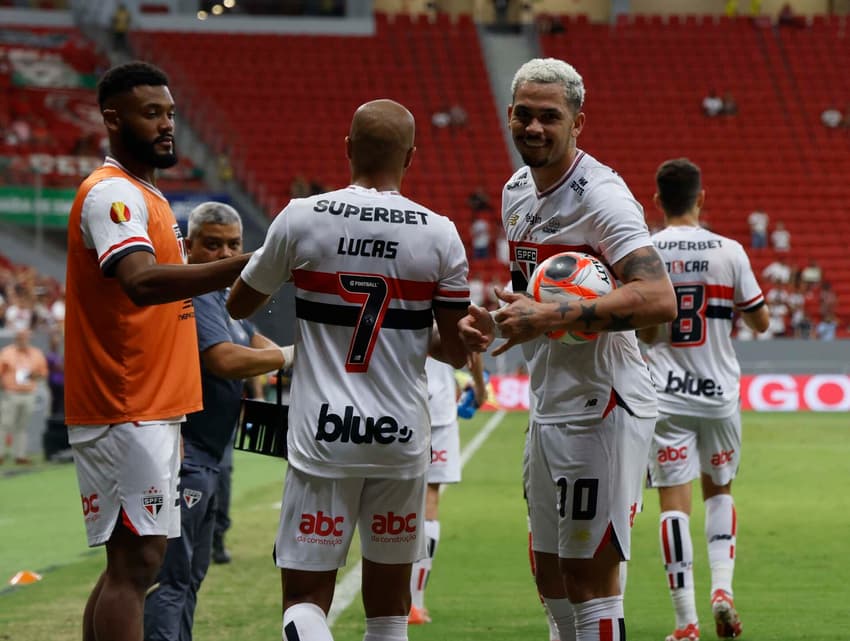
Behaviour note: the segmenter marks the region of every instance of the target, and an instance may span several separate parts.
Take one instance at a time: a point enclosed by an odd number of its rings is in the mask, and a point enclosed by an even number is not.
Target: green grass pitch
[[[850,639],[847,546],[850,536],[850,432],[847,414],[746,414],[744,418],[743,465],[733,488],[739,515],[738,558],[735,577],[736,601],[744,623],[744,638],[756,641],[836,641]],[[410,641],[439,640],[488,641],[547,640],[546,627],[528,568],[526,519],[519,481],[525,414],[508,414],[464,469],[464,482],[447,490],[441,499],[441,539],[426,600],[434,623],[410,629]],[[73,465],[46,465],[24,474],[10,474],[11,467],[0,467],[0,579],[4,584],[19,569],[43,572],[44,580],[32,586],[0,589],[0,641],[78,640],[83,603],[104,564],[103,549],[87,550]],[[200,593],[194,635],[198,641],[280,639],[280,580],[271,560],[271,546],[276,530],[284,463],[266,457],[237,453],[232,514],[234,524],[227,540],[235,559],[229,566],[212,566]],[[643,513],[636,520],[625,607],[630,640],[661,641],[674,625],[659,549],[657,496],[648,489]],[[698,501],[692,517],[698,605],[704,639],[715,638],[708,603],[708,574],[701,507]],[[336,641],[360,641],[363,633],[363,613],[358,597],[332,628]],[[482,414],[462,424],[462,437],[467,443],[492,415]],[[356,544],[348,563],[357,562]]]

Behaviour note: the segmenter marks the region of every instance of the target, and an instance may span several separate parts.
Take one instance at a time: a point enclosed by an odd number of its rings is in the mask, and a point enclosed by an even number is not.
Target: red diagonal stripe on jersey
[[[136,243],[143,243],[148,246],[152,246],[148,238],[142,237],[130,237],[110,247],[98,258],[98,262],[103,262],[104,258],[118,249],[129,244]]]
[[[710,298],[715,298],[733,300],[734,294],[734,288],[728,286],[713,284],[708,284],[705,286],[706,292],[706,296]]]
[[[429,301],[434,298],[436,291],[436,283],[393,278],[381,275],[381,278],[386,281],[390,296],[395,299],[418,301]],[[303,270],[293,270],[293,281],[296,287],[308,291],[330,294],[341,295],[341,290],[338,273],[332,273]],[[354,275],[367,275],[357,272],[344,272]]]
[[[668,521],[666,520],[662,522],[661,527],[662,545],[665,563],[668,564],[672,563],[672,559],[669,542],[668,535]]]

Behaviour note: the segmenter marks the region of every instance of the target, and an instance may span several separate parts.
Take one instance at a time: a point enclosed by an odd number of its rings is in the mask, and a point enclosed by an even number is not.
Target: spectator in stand
[[[452,124],[451,114],[449,112],[449,108],[444,108],[432,113],[431,122],[433,126],[439,129],[445,128]]]
[[[823,281],[820,290],[820,301],[819,299],[820,314],[822,318],[834,313],[837,305],[837,294],[833,289],[830,281]]]
[[[771,234],[771,241],[774,251],[786,252],[790,251],[791,245],[791,236],[789,232],[782,221],[778,221],[774,230]]]
[[[123,52],[128,50],[127,36],[129,31],[131,19],[131,14],[129,10],[123,3],[120,2],[112,16],[112,21],[111,25],[112,29],[113,45],[116,49]]]
[[[790,312],[789,305],[789,287],[787,283],[775,282],[773,286],[767,291],[766,298],[770,311],[770,322],[768,333],[774,337],[780,337],[785,336],[788,329],[788,317]]]
[[[479,215],[472,224],[470,230],[471,241],[474,259],[485,259],[489,257],[491,236],[490,231],[490,223],[483,215]]]
[[[806,25],[806,21],[805,16],[795,14],[790,3],[785,3],[782,7],[779,13],[777,23],[779,27],[785,27],[804,28]]]
[[[462,105],[455,103],[450,107],[449,111],[450,125],[454,127],[465,127],[468,121],[468,116],[467,112]]]
[[[318,179],[314,178],[309,183],[309,195],[316,195],[324,193],[328,190],[324,184]]]
[[[823,125],[829,128],[837,128],[845,126],[844,117],[840,110],[833,106],[832,106],[825,109],[821,114],[821,121]]]
[[[31,332],[28,327],[16,330],[14,343],[0,350],[0,463],[5,462],[7,438],[11,437],[14,462],[19,465],[27,465],[32,462],[27,456],[27,431],[35,405],[38,382],[47,376],[47,363],[41,350],[30,344]]]
[[[815,335],[818,340],[829,341],[835,340],[838,324],[838,320],[834,313],[830,313],[821,320],[817,325],[815,329]]]
[[[814,258],[809,258],[808,264],[800,271],[800,278],[807,291],[811,290],[821,282],[822,278],[822,270]]]
[[[473,192],[471,192],[467,199],[468,206],[474,211],[489,211],[493,209],[493,206],[489,197],[484,187],[479,185]]]
[[[713,88],[704,98],[702,102],[702,109],[704,114],[709,117],[715,117],[722,114],[724,106],[723,100]]]
[[[723,100],[723,106],[722,113],[723,115],[732,116],[736,115],[738,112],[738,106],[737,102],[731,92],[727,91],[724,95]]]
[[[224,149],[217,157],[216,164],[217,162],[217,174],[220,181],[227,183],[233,179],[233,169],[230,160],[228,150]]]
[[[310,184],[302,174],[296,174],[293,178],[289,188],[290,198],[304,198],[309,196],[311,192],[311,188]]]
[[[5,323],[8,328],[14,331],[26,329],[31,329],[35,322],[34,305],[31,294],[27,287],[21,283],[14,285],[13,292],[9,298],[9,303],[5,315]]]
[[[792,272],[792,268],[783,258],[779,257],[777,259],[766,266],[762,272],[762,277],[767,279],[776,284],[787,284],[791,282]]]
[[[747,221],[750,229],[751,237],[751,248],[756,249],[762,249],[767,247],[767,232],[769,220],[768,214],[761,210],[755,210],[749,214]]]

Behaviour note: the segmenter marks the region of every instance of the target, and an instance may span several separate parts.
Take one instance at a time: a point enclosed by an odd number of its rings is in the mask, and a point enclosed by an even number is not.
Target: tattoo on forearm
[[[574,308],[572,304],[568,302],[561,302],[558,307],[558,312],[562,320],[566,318],[567,314],[573,310]]]
[[[593,303],[588,305],[581,305],[581,312],[578,320],[582,321],[585,325],[585,329],[591,329],[591,324],[602,319],[596,312],[597,303]]]
[[[664,265],[655,249],[650,247],[644,247],[634,251],[623,260],[620,271],[623,282],[629,282],[637,279],[652,280],[665,277],[666,273]]]
[[[611,331],[620,331],[637,329],[636,325],[632,321],[634,313],[620,316],[611,312],[611,321],[604,329]]]

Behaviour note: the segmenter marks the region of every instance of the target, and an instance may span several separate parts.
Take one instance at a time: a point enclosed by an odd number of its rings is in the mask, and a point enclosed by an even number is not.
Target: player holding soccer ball
[[[498,334],[508,340],[494,355],[520,343],[530,371],[532,397],[537,400],[532,410],[526,482],[538,588],[558,625],[561,641],[622,641],[626,635],[619,579],[619,562],[630,557],[630,524],[635,512],[657,412],[654,388],[638,348],[634,329],[671,321],[677,312],[671,283],[653,245],[640,207],[618,174],[575,146],[585,123],[583,79],[571,65],[557,59],[534,59],[522,66],[514,77],[508,119],[514,142],[526,165],[512,176],[502,192],[503,223],[509,244],[514,292],[523,292],[537,264],[553,254],[576,250],[594,255],[608,265],[622,284],[604,296],[584,301],[538,302],[522,293],[495,292],[507,304],[492,315],[473,305],[459,326],[470,349],[485,351]],[[559,331],[600,333],[597,339],[569,346],[544,335]]]
[[[674,323],[639,331],[639,338],[652,344],[646,354],[658,392],[660,414],[651,451],[651,478],[659,490],[661,512],[660,537],[662,554],[676,616],[676,628],[665,641],[698,641],[699,633],[692,568],[694,557],[689,527],[691,508],[691,481],[700,476],[706,515],[706,534],[711,575],[711,606],[719,638],[734,638],[741,634],[741,624],[731,596],[736,549],[736,513],[730,487],[737,471],[741,448],[741,426],[739,408],[739,366],[730,338],[734,310],[756,332],[764,332],[769,326],[769,311],[742,245],[699,226],[699,215],[705,197],[699,168],[685,158],[665,161],[657,171],[655,204],[664,214],[667,227],[652,238],[667,267],[675,289],[679,311]]]

